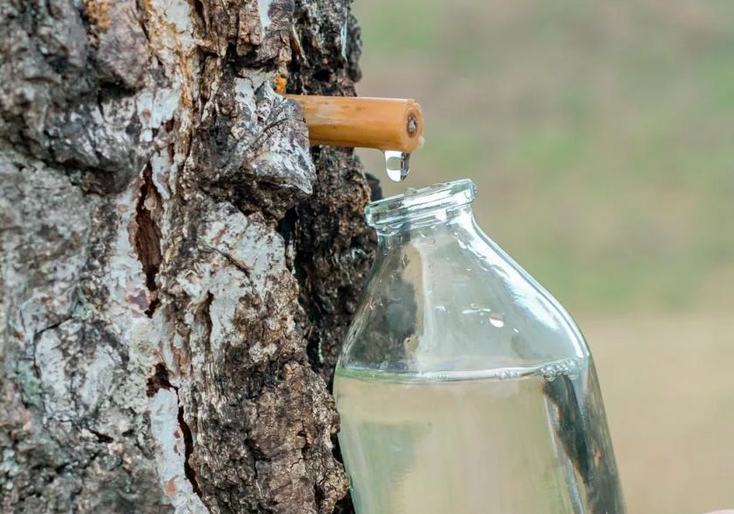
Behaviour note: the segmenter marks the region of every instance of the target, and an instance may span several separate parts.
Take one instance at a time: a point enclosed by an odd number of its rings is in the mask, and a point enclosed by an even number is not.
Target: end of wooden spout
[[[333,97],[298,95],[286,95],[287,98],[298,101],[303,110],[309,131],[310,140],[313,145],[322,145],[373,148],[384,151],[391,150],[411,153],[422,145],[423,117],[420,105],[412,99],[400,99],[353,97]]]

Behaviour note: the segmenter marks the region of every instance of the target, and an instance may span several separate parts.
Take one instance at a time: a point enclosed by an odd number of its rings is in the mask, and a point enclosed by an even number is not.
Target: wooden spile
[[[295,95],[286,95],[286,97],[299,102],[303,110],[308,128],[310,140],[313,145],[322,145],[371,148],[382,150],[392,150],[411,153],[422,145],[423,117],[420,105],[412,99],[405,99]]]

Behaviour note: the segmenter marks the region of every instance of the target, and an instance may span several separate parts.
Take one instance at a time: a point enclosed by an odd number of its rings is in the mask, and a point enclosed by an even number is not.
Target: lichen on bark
[[[0,0],[0,309],[0,513],[78,512],[273,513],[325,513],[349,511],[346,476],[333,448],[339,421],[327,386],[340,344],[373,256],[373,241],[360,215],[370,193],[361,166],[350,149],[310,148],[299,105],[274,93],[271,81],[278,75],[288,75],[290,92],[352,95],[358,78],[359,34],[347,0],[308,2],[300,0]]]

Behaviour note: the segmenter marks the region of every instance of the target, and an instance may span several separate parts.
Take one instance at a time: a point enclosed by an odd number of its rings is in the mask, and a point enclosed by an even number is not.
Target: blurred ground
[[[592,347],[597,363],[616,453],[630,514],[698,514],[734,505],[734,387],[731,369],[734,358],[734,318],[729,315],[699,313],[681,316],[653,315],[641,313],[611,316],[586,316],[578,319]]]
[[[422,103],[426,119],[426,145],[412,157],[413,173],[405,185],[385,187],[387,195],[444,180],[470,176],[480,187],[475,211],[483,229],[547,287],[574,313],[596,354],[631,513],[685,514],[734,505],[734,374],[727,369],[734,363],[734,3],[730,0],[618,0],[604,3],[579,0],[357,0],[354,7],[364,32],[362,96],[414,97]],[[382,157],[375,152],[361,152],[371,172],[384,176]]]

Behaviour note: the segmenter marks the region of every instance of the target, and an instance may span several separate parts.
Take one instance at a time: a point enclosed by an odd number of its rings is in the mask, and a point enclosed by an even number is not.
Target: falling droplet
[[[494,312],[492,312],[489,317],[489,321],[494,327],[501,328],[505,325],[504,319],[502,314]]]
[[[401,182],[407,177],[410,171],[409,165],[410,153],[389,150],[384,152],[385,157],[386,171],[389,178],[395,182]]]

